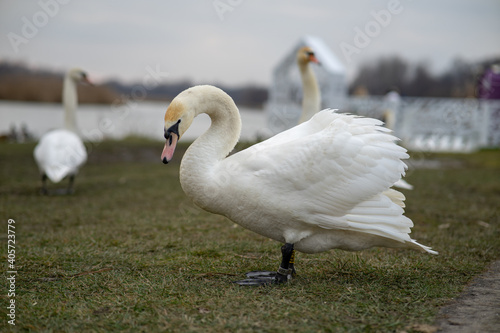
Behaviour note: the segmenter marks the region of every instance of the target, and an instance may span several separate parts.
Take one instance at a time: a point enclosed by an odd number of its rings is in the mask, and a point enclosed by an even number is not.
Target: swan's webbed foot
[[[276,284],[278,280],[276,278],[277,272],[267,271],[253,271],[246,273],[247,279],[236,281],[233,282],[243,286],[258,286]]]
[[[282,255],[282,260],[281,264],[279,268],[276,272],[266,271],[254,271],[246,273],[247,279],[236,281],[234,283],[245,286],[257,286],[275,284],[281,284],[286,283],[293,278],[296,274],[294,266],[295,252],[293,244],[287,243],[281,247]]]
[[[70,188],[65,188],[67,189],[61,188],[53,190],[53,195],[57,195],[61,196],[70,195],[74,193],[74,190]]]

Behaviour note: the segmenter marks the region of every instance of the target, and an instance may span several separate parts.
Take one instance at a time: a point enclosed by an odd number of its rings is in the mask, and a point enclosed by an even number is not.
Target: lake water
[[[132,135],[150,138],[160,141],[164,140],[163,136],[164,116],[168,103],[164,102],[133,102],[119,106],[109,105],[91,105],[87,104],[79,105],[77,112],[77,123],[82,138],[86,141],[100,141],[104,139],[121,139]],[[23,125],[37,139],[49,130],[63,127],[64,121],[64,112],[61,104],[0,101],[0,134],[7,134],[14,125],[18,131]],[[241,107],[240,112],[242,120],[242,126],[241,141],[252,141],[266,133],[267,121],[266,113],[260,110]],[[211,125],[208,115],[202,114],[194,120],[192,125],[184,135],[181,141],[192,141],[206,130]]]

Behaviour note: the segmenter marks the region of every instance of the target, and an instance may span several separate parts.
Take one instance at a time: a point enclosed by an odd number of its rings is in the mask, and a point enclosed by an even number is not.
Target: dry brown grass
[[[3,284],[3,301],[0,312],[0,331],[73,332],[423,332],[417,328],[432,324],[440,307],[459,294],[472,278],[483,271],[500,254],[500,177],[500,151],[494,151],[465,155],[432,155],[420,157],[442,162],[440,169],[418,169],[410,171],[408,180],[416,189],[407,192],[407,214],[416,223],[411,236],[441,252],[438,256],[386,249],[375,249],[354,253],[337,250],[315,255],[298,254],[297,269],[299,274],[292,284],[262,288],[243,288],[230,282],[244,277],[243,272],[258,269],[276,269],[280,257],[279,244],[236,226],[225,218],[196,209],[182,191],[178,178],[180,154],[167,167],[160,162],[162,142],[128,141],[104,142],[93,146],[87,163],[76,180],[76,193],[71,196],[42,196],[38,194],[39,177],[32,155],[34,144],[0,144],[0,209],[4,230],[1,236],[0,256],[7,270],[7,218],[16,220],[17,322],[15,327],[8,326],[5,308],[7,284]],[[179,145],[179,154],[186,147]]]
[[[53,103],[61,102],[62,98],[62,94],[63,78],[58,76],[52,75],[32,76],[34,75],[11,75],[7,74],[0,77],[0,99],[23,101],[33,101]],[[78,85],[78,97],[80,103],[106,104],[114,102],[118,97],[116,93],[104,86],[90,86]]]

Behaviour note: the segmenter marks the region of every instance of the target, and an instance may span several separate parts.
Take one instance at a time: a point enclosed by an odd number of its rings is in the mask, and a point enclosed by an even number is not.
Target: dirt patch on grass
[[[487,272],[476,278],[466,290],[452,303],[441,310],[436,323],[439,328],[438,332],[462,333],[477,332],[485,333],[494,332],[500,332],[500,261],[495,261]]]

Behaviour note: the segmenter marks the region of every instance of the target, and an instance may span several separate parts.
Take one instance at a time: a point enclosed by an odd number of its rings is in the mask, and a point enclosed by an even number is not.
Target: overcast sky
[[[194,83],[266,84],[270,82],[272,69],[296,43],[301,36],[308,34],[322,38],[345,66],[348,77],[352,77],[361,63],[375,60],[380,56],[397,54],[411,61],[427,61],[435,71],[445,70],[457,56],[468,61],[478,61],[500,55],[500,0],[361,0],[357,1],[323,0],[195,0],[174,1],[150,0],[42,0],[34,1],[0,0],[0,59],[12,61],[22,61],[34,67],[44,67],[61,70],[76,66],[86,69],[91,77],[97,80],[116,78],[129,81],[144,79],[148,74],[147,67],[162,71],[164,80],[191,79]]]

